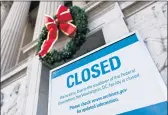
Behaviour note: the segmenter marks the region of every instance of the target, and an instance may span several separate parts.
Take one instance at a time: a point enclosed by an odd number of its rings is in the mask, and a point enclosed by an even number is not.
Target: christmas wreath
[[[87,24],[88,26],[87,16],[84,10],[76,6],[72,6],[68,8],[62,5],[58,8],[58,10],[55,16],[53,16],[53,18],[47,15],[45,17],[45,25],[42,30],[40,34],[38,43],[37,47],[38,53],[39,56],[41,61],[53,67],[57,66],[59,62],[65,61],[68,59],[72,58],[75,53],[85,41],[86,35],[88,31],[88,29]],[[64,47],[61,51],[55,50],[57,49],[52,49],[52,47],[59,37],[58,36],[59,31],[60,29],[62,33],[70,37],[71,37],[71,39]]]

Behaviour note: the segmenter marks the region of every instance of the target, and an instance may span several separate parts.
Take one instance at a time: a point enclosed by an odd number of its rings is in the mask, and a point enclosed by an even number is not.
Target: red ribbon
[[[45,17],[45,25],[48,31],[47,39],[43,41],[43,43],[41,47],[41,49],[38,54],[42,57],[44,57],[52,48],[54,44],[58,39],[58,32],[59,34],[58,25],[59,27],[59,28],[64,34],[68,36],[72,36],[76,31],[76,26],[71,23],[73,21],[72,18],[70,11],[68,8],[62,5],[60,5],[56,14],[57,18],[55,21],[52,17],[51,17],[47,15]]]

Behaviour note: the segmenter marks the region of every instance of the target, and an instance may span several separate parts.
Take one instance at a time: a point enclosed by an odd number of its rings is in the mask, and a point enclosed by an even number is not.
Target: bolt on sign
[[[74,60],[54,69],[50,71],[50,83],[49,100],[48,115],[54,115],[56,114],[61,115],[113,115],[167,115],[167,111],[166,107],[167,103],[167,99],[166,95],[167,91],[166,87],[142,39],[137,32],[133,32],[123,37],[112,43],[107,44],[84,55]]]

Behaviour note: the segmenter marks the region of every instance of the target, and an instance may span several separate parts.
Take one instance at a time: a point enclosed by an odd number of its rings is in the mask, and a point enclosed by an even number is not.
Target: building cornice
[[[38,43],[38,39],[37,39],[33,41],[28,44],[21,49],[23,52],[24,53],[30,54],[30,50],[31,51],[36,48],[36,47]]]
[[[136,3],[138,1],[134,1],[132,2],[123,2],[120,4],[120,8],[123,10]]]
[[[87,4],[86,5],[84,8],[86,12],[86,13],[92,10],[96,7],[103,3],[103,1],[98,1],[100,2],[90,2]]]
[[[1,76],[1,82],[4,82],[5,81],[16,74],[27,68],[28,63],[28,59],[26,59],[20,63],[16,66],[15,66],[6,72],[2,75]]]

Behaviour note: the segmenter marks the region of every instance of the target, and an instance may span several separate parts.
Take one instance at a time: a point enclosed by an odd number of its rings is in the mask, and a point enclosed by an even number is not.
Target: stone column
[[[8,70],[15,65],[19,48],[19,47],[21,40],[24,28],[25,28],[26,23],[29,10],[30,4],[30,2],[13,2],[13,4],[8,15],[4,24],[1,31],[1,72],[3,73]]]
[[[42,70],[42,64],[38,56],[34,56],[36,52],[36,50],[32,50],[28,53],[29,57],[29,63],[27,71],[27,75],[29,76],[27,80],[27,97],[24,115],[49,115],[48,112],[48,80],[49,70]],[[41,30],[44,25],[44,18],[45,14],[47,14],[53,16],[56,12],[60,4],[63,4],[63,2],[40,2],[38,10],[38,12],[35,27],[33,38],[33,40],[36,40],[39,36]]]
[[[12,2],[8,1],[9,2],[5,1],[1,1],[1,28],[2,28],[8,14],[11,6],[12,4]]]
[[[73,7],[75,5],[82,8],[86,5],[86,2],[84,1],[73,1]]]
[[[57,9],[61,3],[62,4],[64,3],[62,2],[40,2],[37,16],[35,27],[33,38],[33,40],[39,39],[38,38],[40,33],[44,25],[44,18],[45,14],[49,15],[53,17],[56,13]]]

